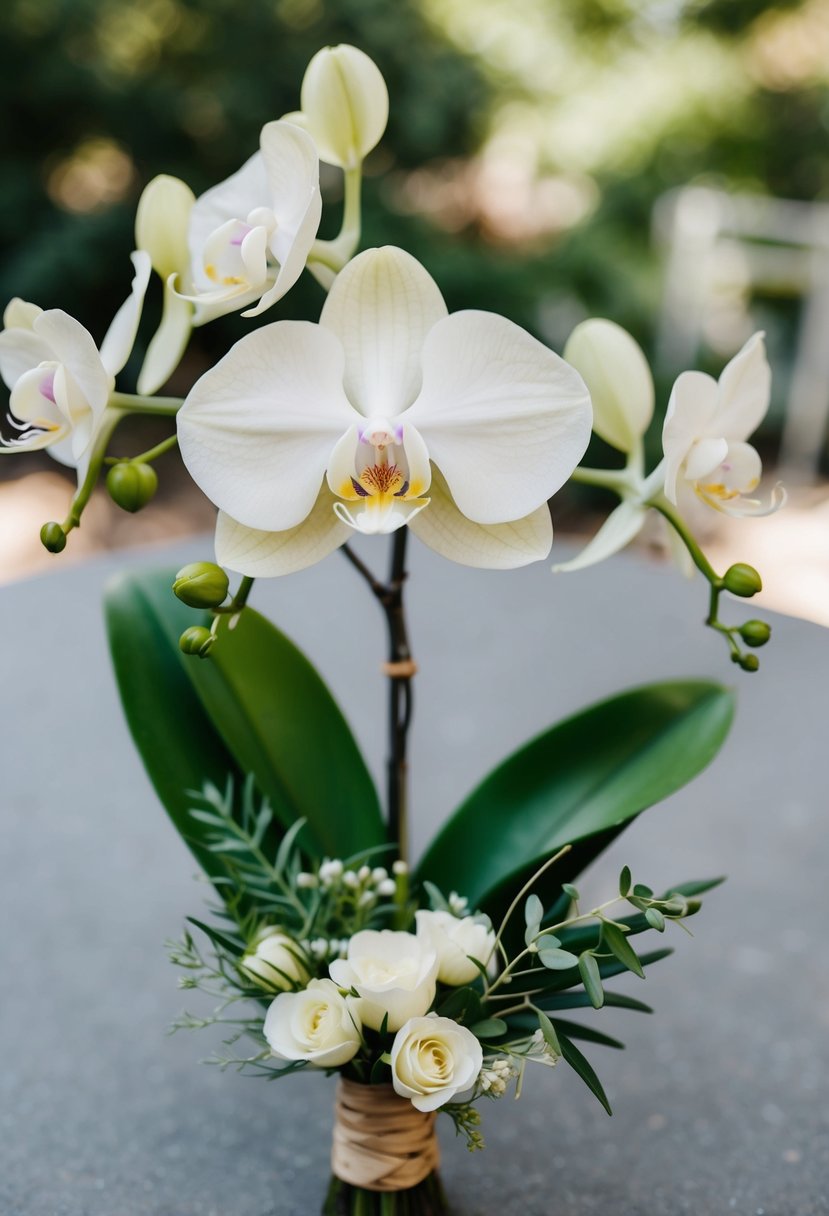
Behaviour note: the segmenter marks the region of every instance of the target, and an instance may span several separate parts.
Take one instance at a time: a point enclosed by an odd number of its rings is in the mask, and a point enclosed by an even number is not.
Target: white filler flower
[[[281,321],[246,336],[194,386],[177,418],[182,455],[192,477],[220,510],[216,543],[219,564],[251,576],[278,575],[310,565],[343,543],[351,530],[386,534],[407,523],[430,548],[465,565],[512,568],[547,556],[553,538],[547,500],[565,482],[586,448],[592,423],[589,393],[577,372],[515,324],[494,314],[471,310],[449,315],[435,282],[418,262],[400,249],[388,247],[359,254],[336,278],[318,324]]]
[[[412,1018],[397,1032],[391,1051],[392,1084],[396,1093],[411,1100],[413,1106],[424,1112],[433,1111],[474,1086],[482,1068],[483,1058],[481,1045],[471,1032],[451,1019],[433,1014]]]
[[[763,333],[756,333],[725,367],[718,381],[696,370],[682,373],[674,384],[663,427],[663,448],[665,456],[665,495],[676,505],[682,484],[687,484],[708,505],[729,515],[765,515],[777,510],[785,500],[783,492],[777,488],[768,504],[744,496],[754,491],[760,482],[762,467],[758,453],[746,440],[765,418],[770,399],[771,373],[766,357]]]
[[[388,1014],[387,1030],[397,1031],[408,1019],[426,1012],[434,999],[436,987],[437,957],[433,948],[413,934],[388,930],[362,930],[349,939],[347,958],[332,961],[328,970],[332,980],[342,988],[355,990],[361,999],[358,1005],[359,1016],[364,1024],[378,1030]]]
[[[495,934],[489,924],[471,916],[459,918],[446,911],[418,910],[416,914],[417,935],[434,947],[438,957],[438,980],[442,983],[455,986],[471,983],[480,973],[478,966],[470,959],[475,959],[486,967],[491,957],[495,941]]]
[[[20,433],[15,439],[2,441],[1,453],[45,449],[60,463],[76,468],[81,483],[117,376],[125,365],[134,343],[151,269],[149,255],[135,252],[132,257],[135,272],[129,297],[119,309],[99,349],[91,335],[80,323],[60,309],[45,310],[16,298],[9,303],[4,315],[4,328],[0,334],[0,373],[10,390],[10,421]]]
[[[360,1023],[354,1009],[354,1002],[344,998],[330,979],[311,980],[303,992],[278,994],[268,1009],[264,1024],[264,1033],[274,1055],[285,1060],[305,1060],[314,1066],[326,1068],[343,1065],[353,1058],[361,1044]]]

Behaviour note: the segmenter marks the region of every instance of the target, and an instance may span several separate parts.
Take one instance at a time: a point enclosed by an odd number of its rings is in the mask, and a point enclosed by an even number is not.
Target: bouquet
[[[769,407],[770,375],[761,333],[752,337],[716,379],[693,370],[678,376],[666,408],[661,462],[647,471],[643,441],[656,405],[652,374],[636,341],[608,319],[577,325],[561,357],[504,317],[480,311],[448,312],[434,277],[402,248],[361,248],[360,190],[363,160],[384,136],[389,98],[379,68],[359,49],[341,45],[315,54],[302,81],[299,110],[263,126],[259,148],[234,175],[196,199],[185,183],[164,175],[147,184],[138,206],[132,289],[100,344],[71,316],[15,299],[7,306],[0,341],[0,371],[11,392],[5,453],[41,449],[77,470],[78,486],[64,521],[43,524],[43,545],[62,552],[101,477],[116,504],[133,513],[150,503],[157,485],[154,460],[176,444],[192,478],[217,507],[215,559],[147,577],[126,574],[111,586],[106,606],[115,671],[129,726],[160,800],[213,886],[213,904],[169,948],[185,987],[209,994],[209,1012],[182,1014],[176,1027],[220,1027],[215,1063],[273,1080],[300,1070],[337,1074],[331,1179],[324,1212],[437,1213],[448,1210],[438,1177],[437,1113],[445,1114],[470,1150],[483,1148],[482,1109],[560,1065],[571,1067],[610,1113],[602,1083],[578,1044],[622,1046],[591,1020],[604,1007],[650,1011],[609,982],[626,971],[640,977],[671,948],[653,944],[684,928],[718,878],[647,886],[623,867],[615,890],[597,903],[583,896],[579,875],[636,816],[692,779],[718,752],[732,719],[733,695],[715,683],[681,680],[623,692],[546,729],[487,772],[416,861],[409,856],[407,750],[416,672],[405,604],[408,532],[449,561],[503,571],[548,558],[553,538],[549,500],[570,478],[612,490],[620,501],[583,552],[555,569],[573,571],[610,557],[634,539],[651,512],[662,516],[681,564],[699,571],[710,587],[706,624],[723,636],[733,663],[751,673],[771,632],[765,621],[721,621],[722,594],[750,599],[762,586],[759,574],[743,562],[715,572],[687,522],[692,502],[732,515],[769,513],[783,504],[781,488],[759,499],[760,458],[748,440]],[[388,693],[387,781],[382,800],[348,725],[318,672],[292,642],[248,604],[256,578],[285,576],[335,554],[344,555],[343,575],[361,578],[386,619]],[[185,400],[158,395],[182,358],[192,330],[234,310],[256,318],[287,294],[307,267],[325,295],[318,323],[284,320],[255,327],[193,385]],[[176,431],[149,451],[128,457],[111,452],[119,422],[133,414],[170,416]],[[143,306],[153,271],[161,281],[162,319],[144,350],[135,393],[114,387],[139,339]],[[343,217],[337,238],[321,240],[320,160],[344,173]],[[389,537],[388,574],[383,577],[350,543],[354,534]],[[620,468],[581,466],[592,431],[622,455]]]

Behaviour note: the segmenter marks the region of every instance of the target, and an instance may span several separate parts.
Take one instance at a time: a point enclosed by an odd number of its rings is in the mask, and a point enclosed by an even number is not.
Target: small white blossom
[[[386,878],[378,883],[377,888],[378,895],[387,897],[394,896],[396,892],[396,884],[394,880],[389,878]]]
[[[406,862],[402,860],[396,860],[392,866],[393,873],[398,876],[406,875],[408,872],[408,866]]]
[[[325,887],[329,887],[338,881],[342,877],[344,868],[341,860],[337,859],[325,859],[318,869],[319,877],[321,884]]]
[[[450,910],[455,916],[464,916],[468,910],[468,899],[459,895],[456,891],[452,891],[448,898],[448,902]]]
[[[371,879],[375,884],[379,884],[388,878],[388,871],[383,867],[376,867],[371,872]]]
[[[342,881],[343,885],[351,889],[356,889],[360,884],[358,876],[353,870],[346,870],[342,875]]]
[[[357,871],[357,877],[360,883],[365,883],[371,878],[371,871],[370,866],[364,865]]]
[[[296,879],[296,886],[301,889],[312,889],[317,887],[318,883],[318,879],[316,875],[306,872],[298,872]]]

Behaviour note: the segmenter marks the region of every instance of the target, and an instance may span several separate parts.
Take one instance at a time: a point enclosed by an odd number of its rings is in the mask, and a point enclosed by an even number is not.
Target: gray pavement
[[[700,626],[705,589],[664,568],[623,557],[584,574],[553,577],[544,564],[512,574],[474,572],[451,565],[416,546],[409,600],[415,654],[420,663],[413,751],[416,850],[485,768],[543,726],[593,700],[650,679],[706,675],[739,685],[738,721],[721,756],[693,785],[639,819],[595,869],[588,889],[601,899],[626,861],[637,879],[658,885],[720,872],[731,876],[694,924],[694,941],[675,931],[676,956],[624,986],[657,1007],[655,1018],[610,1009],[596,1015],[596,1025],[628,1043],[625,1053],[589,1049],[617,1114],[610,1120],[569,1070],[531,1074],[522,1099],[484,1107],[486,1154],[469,1155],[445,1128],[443,1179],[458,1216],[586,1216],[613,1211],[627,1216],[810,1216],[829,1212],[829,971],[825,938],[829,860],[826,784],[829,635],[818,627],[778,617],[758,676],[736,673],[718,639]],[[325,1078],[300,1076],[273,1085],[200,1066],[217,1043],[205,1032],[164,1036],[184,1001],[161,944],[204,904],[192,861],[157,803],[127,736],[109,667],[99,601],[105,580],[124,565],[178,564],[211,553],[204,543],[114,557],[0,590],[2,769],[0,842],[0,1212],[5,1216],[308,1216],[319,1210],[326,1184],[332,1090]],[[385,643],[377,607],[347,564],[335,555],[314,570],[256,587],[254,601],[308,652],[329,681],[377,773],[381,771],[384,698],[379,663]]]

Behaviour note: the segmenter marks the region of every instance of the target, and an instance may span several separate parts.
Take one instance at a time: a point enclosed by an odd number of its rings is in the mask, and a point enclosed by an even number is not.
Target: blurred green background
[[[0,18],[2,173],[0,181],[0,300],[16,295],[72,312],[99,338],[128,288],[134,209],[143,184],[160,171],[182,176],[197,193],[231,173],[256,149],[261,124],[296,107],[304,66],[321,45],[350,41],[374,56],[389,84],[392,114],[386,136],[367,166],[364,245],[397,242],[415,253],[437,278],[451,308],[484,307],[506,314],[560,350],[572,326],[586,315],[606,315],[628,327],[652,353],[662,286],[662,266],[651,236],[651,208],[667,190],[691,183],[804,200],[825,199],[829,193],[829,0],[649,0],[218,0],[6,0]],[[754,321],[768,329],[779,395],[798,320],[799,302],[784,295],[753,301]],[[182,390],[250,325],[233,316],[197,331],[191,352],[174,388]],[[322,291],[309,276],[264,318],[318,315]],[[339,173],[325,175],[324,236],[338,228]],[[701,350],[699,362],[718,371],[730,351]],[[157,282],[140,340],[147,341],[158,304]],[[662,405],[677,368],[661,367]],[[140,343],[123,385],[141,359]]]

